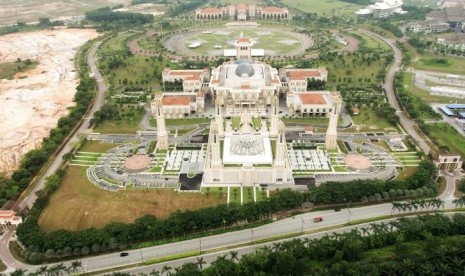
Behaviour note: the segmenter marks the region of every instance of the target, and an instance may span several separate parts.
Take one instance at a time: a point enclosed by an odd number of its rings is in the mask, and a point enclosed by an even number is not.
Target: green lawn
[[[285,54],[297,50],[303,46],[303,42],[301,41],[300,37],[291,32],[274,28],[255,28],[251,29],[237,28],[232,28],[226,29],[222,28],[220,29],[209,29],[214,33],[210,34],[204,34],[201,32],[195,32],[186,34],[183,38],[184,48],[199,55],[223,55],[223,49],[227,49],[232,48],[231,41],[238,38],[241,34],[254,40],[254,48],[263,48],[267,50],[272,51],[277,55]],[[196,42],[202,43],[200,47],[193,49],[187,49],[188,45]],[[143,45],[144,49],[150,49],[154,47],[145,40]],[[220,45],[222,48],[215,48],[216,45]]]
[[[458,74],[464,74],[465,70],[465,58],[449,56],[443,56],[431,54],[426,54],[424,55],[419,55],[417,60],[412,62],[412,66],[417,69],[427,70],[447,73]]]
[[[231,118],[231,121],[233,130],[236,129],[238,129],[239,131],[241,120],[241,118],[237,116],[235,116]]]
[[[384,130],[388,128],[393,128],[393,126],[392,126],[386,122],[383,118],[378,117],[372,109],[363,107],[364,108],[360,108],[360,112],[359,115],[353,116],[352,115],[352,120],[355,125],[357,125],[361,126],[364,131]]]
[[[461,99],[446,97],[442,96],[432,95],[427,91],[422,89],[415,86],[414,86],[412,91],[413,78],[414,74],[415,73],[405,73],[404,76],[404,86],[406,90],[410,92],[414,95],[422,99],[427,102],[432,103],[449,103],[453,102],[464,103],[465,99]],[[426,84],[428,85],[432,83],[427,81]]]
[[[116,147],[117,145],[114,144],[102,143],[99,141],[86,141],[79,149],[79,151],[88,152],[106,153],[109,150]]]
[[[240,188],[238,187],[232,187],[230,188],[229,201],[230,203],[234,202],[240,204],[241,204],[241,197]]]
[[[243,204],[250,202],[254,202],[254,190],[253,192],[254,187],[244,187],[243,190]]]
[[[367,48],[380,49],[386,50],[390,50],[390,47],[385,43],[381,40],[373,36],[369,35],[367,35],[364,33],[356,31],[353,31],[348,34],[355,34],[358,36],[362,37],[363,39],[360,44]]]
[[[145,112],[139,112],[141,113],[136,113],[134,117],[130,120],[131,119],[111,120],[102,122],[97,126],[93,128],[93,132],[105,134],[134,134],[141,129],[139,125]]]
[[[319,1],[311,0],[304,1],[300,0],[283,0],[282,3],[291,7],[296,8],[309,13],[316,13],[320,15],[324,15],[328,16],[344,14],[352,17],[356,17],[355,16],[354,12],[359,9],[363,7],[363,6],[358,5],[336,0],[317,0]]]
[[[192,125],[210,123],[212,119],[210,118],[184,118],[182,119],[165,119],[165,125],[168,126],[173,126]],[[157,127],[156,119],[151,119],[150,122],[150,126],[155,127]]]
[[[102,55],[111,55],[112,53],[124,50],[126,48],[125,44],[127,40],[128,39],[133,36],[137,34],[129,32],[123,32],[118,34],[113,37],[106,40],[99,48],[99,53]]]
[[[325,117],[308,117],[304,118],[282,118],[281,120],[286,124],[301,124],[320,125],[327,125],[329,121],[329,118]]]
[[[445,147],[449,148],[451,153],[455,153],[460,154],[465,159],[465,138],[461,135],[452,127],[446,123],[436,123],[427,125],[428,132],[428,136],[430,136],[435,144],[439,147]]]

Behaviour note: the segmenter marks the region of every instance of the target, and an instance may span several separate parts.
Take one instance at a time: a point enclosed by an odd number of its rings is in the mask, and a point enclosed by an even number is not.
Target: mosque
[[[272,184],[294,185],[294,181],[292,163],[288,152],[289,144],[286,140],[286,126],[279,117],[279,95],[284,96],[289,113],[304,116],[324,116],[330,118],[325,140],[325,150],[337,149],[337,123],[341,105],[341,99],[338,93],[326,91],[306,91],[306,81],[311,78],[326,80],[327,72],[325,68],[313,69],[286,69],[280,72],[266,63],[252,60],[251,45],[249,38],[240,37],[236,42],[237,59],[226,62],[210,72],[206,70],[177,70],[165,69],[163,77],[164,81],[175,76],[182,80],[187,80],[182,85],[196,83],[196,89],[191,86],[178,93],[174,92],[158,94],[152,102],[152,112],[157,121],[157,149],[168,149],[168,139],[164,118],[177,118],[200,112],[204,108],[205,95],[211,96],[215,110],[210,126],[205,162],[202,169],[203,173],[202,185],[233,185],[250,186]]]

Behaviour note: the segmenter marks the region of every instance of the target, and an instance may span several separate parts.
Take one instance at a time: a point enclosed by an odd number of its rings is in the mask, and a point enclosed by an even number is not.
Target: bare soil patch
[[[80,46],[88,40],[99,36],[95,30],[87,29],[61,29],[27,33],[16,33],[0,37],[0,63],[14,62],[19,58],[23,60],[30,59],[38,62],[35,68],[26,72],[18,73],[10,80],[4,79],[0,80],[0,101],[2,105],[0,112],[0,170],[8,173],[15,169],[21,160],[21,156],[30,150],[39,147],[43,138],[48,136],[50,130],[56,126],[58,119],[68,113],[68,108],[72,105],[76,87],[78,82],[74,64],[74,58]]]

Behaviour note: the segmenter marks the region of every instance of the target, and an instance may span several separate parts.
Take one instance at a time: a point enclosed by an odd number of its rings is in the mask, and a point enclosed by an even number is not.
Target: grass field
[[[84,145],[78,150],[88,152],[90,152],[105,153],[109,150],[116,147],[118,146],[114,144],[105,143],[101,143],[100,141],[86,141]]]
[[[25,64],[27,63],[23,61],[19,62],[8,62],[0,63],[0,79],[13,79],[15,75],[16,74],[20,72],[25,72],[30,70],[34,68],[37,64],[37,62],[33,62],[29,64]]]
[[[139,125],[145,112],[141,112],[136,114],[132,119],[127,119],[115,120],[105,121],[97,126],[93,128],[93,132],[105,134],[134,134],[141,129]]]
[[[197,42],[201,43],[202,45],[195,49],[189,49],[189,52],[193,52],[199,55],[223,55],[223,49],[234,49],[234,41],[242,35],[251,38],[254,43],[254,48],[258,49],[263,48],[267,54],[278,55],[282,55],[302,48],[303,43],[297,34],[293,34],[292,32],[269,28],[265,29],[263,28],[245,29],[235,28],[233,29],[212,29],[213,34],[203,34],[202,32],[198,32],[185,35],[183,39],[185,50],[191,44]],[[216,45],[220,45],[222,48],[215,48]],[[142,45],[148,49],[149,45]]]
[[[411,65],[417,69],[433,71],[446,73],[459,74],[464,74],[465,70],[465,58],[450,56],[443,56],[431,54],[425,54],[423,55],[418,55]]]
[[[384,130],[388,128],[393,128],[393,126],[392,126],[386,122],[383,118],[378,117],[375,113],[371,108],[360,108],[360,112],[359,115],[353,116],[351,117],[354,124],[360,126],[362,130],[367,131],[380,130]]]
[[[428,136],[430,136],[433,140],[437,141],[437,146],[444,146],[449,148],[451,153],[455,153],[460,154],[465,159],[465,138],[461,135],[452,127],[446,123],[436,123],[434,124],[427,125],[428,132],[429,132]]]
[[[177,210],[192,210],[204,207],[217,205],[221,203],[226,203],[226,197],[220,198],[213,196],[207,197],[206,195],[198,193],[183,193],[179,194],[171,190],[131,190],[115,192],[109,192],[98,188],[89,182],[85,174],[85,169],[78,167],[69,167],[60,187],[52,196],[48,205],[42,213],[39,219],[40,226],[46,231],[51,231],[59,229],[79,230],[91,227],[101,228],[110,222],[119,222],[128,223],[146,214],[152,214],[159,218],[167,217],[171,213]]]
[[[367,48],[379,49],[386,50],[390,50],[390,47],[385,43],[379,39],[373,36],[367,35],[365,33],[354,31],[353,31],[348,34],[354,34],[358,36],[362,37],[361,45],[362,45]]]
[[[355,17],[354,12],[364,6],[349,3],[336,0],[309,0],[305,1],[299,0],[282,0],[283,4],[287,5],[294,8],[307,12],[312,13],[316,13],[320,15],[330,16],[343,14]]]
[[[182,119],[165,119],[165,125],[168,126],[181,126],[185,125],[188,126],[195,125],[199,124],[210,123],[212,119],[210,118],[186,118]],[[155,127],[157,127],[156,119],[151,119],[150,122],[150,126]]]

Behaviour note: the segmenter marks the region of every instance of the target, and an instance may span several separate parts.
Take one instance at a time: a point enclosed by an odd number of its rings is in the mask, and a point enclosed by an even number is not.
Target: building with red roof
[[[22,218],[19,216],[17,216],[16,212],[12,210],[0,210],[0,225],[5,226],[15,226],[15,227],[21,223],[22,223]]]

